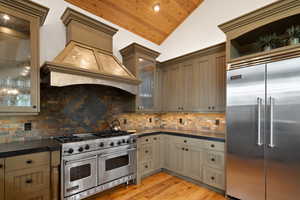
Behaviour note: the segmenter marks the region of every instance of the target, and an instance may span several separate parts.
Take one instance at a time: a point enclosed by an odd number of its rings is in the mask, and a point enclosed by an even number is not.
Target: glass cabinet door
[[[38,27],[34,21],[28,16],[8,10],[0,7],[0,112],[37,112],[37,101],[38,103],[37,94],[38,87],[37,80],[38,80],[37,63],[36,58],[38,54],[37,51],[38,47],[37,42],[38,34],[33,27]]]
[[[154,95],[155,75],[155,62],[143,58],[139,58],[138,61],[138,70],[139,78],[142,82],[139,86],[139,93],[138,106],[138,110],[153,110],[154,108]]]

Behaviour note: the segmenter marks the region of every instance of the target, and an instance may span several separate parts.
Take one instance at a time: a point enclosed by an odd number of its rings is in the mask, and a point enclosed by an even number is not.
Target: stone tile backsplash
[[[163,128],[170,129],[187,130],[198,131],[208,131],[225,133],[226,122],[225,119],[225,114],[216,114],[194,113],[173,113],[151,114],[129,113],[127,114],[121,114],[117,116],[121,123],[123,129],[138,129],[136,130],[143,129]]]

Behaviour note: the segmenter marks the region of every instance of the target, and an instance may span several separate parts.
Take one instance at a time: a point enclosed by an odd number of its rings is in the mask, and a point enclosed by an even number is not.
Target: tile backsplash
[[[193,113],[173,113],[151,114],[127,113],[129,114],[119,114],[118,117],[121,123],[123,129],[138,129],[136,130],[143,129],[159,128],[174,129],[182,130],[203,131],[209,131],[225,133],[226,122],[225,119],[225,114]]]

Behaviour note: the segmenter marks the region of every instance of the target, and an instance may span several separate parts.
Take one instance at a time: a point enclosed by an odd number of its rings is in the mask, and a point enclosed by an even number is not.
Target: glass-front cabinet
[[[16,114],[20,113],[25,114],[35,113],[39,112],[39,29],[41,22],[41,18],[25,12],[14,6],[20,6],[17,4],[23,4],[16,2],[14,5],[8,2],[9,3],[0,3],[0,114]],[[27,1],[23,6],[30,11],[30,5]],[[47,8],[41,7],[42,8],[47,11]],[[33,6],[38,7],[35,3]]]
[[[159,99],[158,101],[159,95],[159,79],[156,58],[161,54],[157,52],[140,45],[136,43],[133,43],[120,51],[123,57],[123,63],[141,82],[138,89],[138,93],[135,99],[134,106],[134,110],[138,112],[151,112],[160,110]]]

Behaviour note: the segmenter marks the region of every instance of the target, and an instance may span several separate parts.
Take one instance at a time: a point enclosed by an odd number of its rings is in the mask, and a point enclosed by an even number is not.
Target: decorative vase
[[[294,45],[299,44],[299,38],[298,38],[292,37],[294,38],[290,38],[289,41],[289,45]]]
[[[272,47],[269,45],[265,46],[264,45],[263,51],[268,51],[272,50]]]

